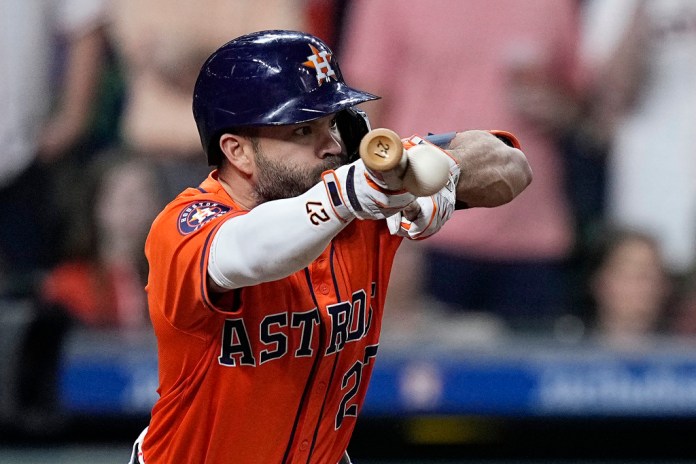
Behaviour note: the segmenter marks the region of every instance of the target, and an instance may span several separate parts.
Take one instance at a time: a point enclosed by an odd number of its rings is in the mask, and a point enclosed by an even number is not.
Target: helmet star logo
[[[320,51],[312,45],[308,44],[313,54],[307,57],[308,61],[303,62],[303,65],[316,70],[317,76],[317,80],[320,85],[331,80],[332,77],[336,78],[335,72],[331,66],[329,61],[333,55],[325,51]]]

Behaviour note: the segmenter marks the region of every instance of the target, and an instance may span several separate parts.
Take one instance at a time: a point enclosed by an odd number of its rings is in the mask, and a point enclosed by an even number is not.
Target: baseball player
[[[475,206],[489,203],[505,189],[508,202],[532,179],[523,154],[484,131],[459,134],[452,143],[449,186],[431,197],[418,198],[404,190],[391,190],[356,157],[359,143],[370,127],[356,105],[379,97],[347,86],[332,51],[316,37],[294,31],[264,31],[236,38],[215,51],[203,65],[193,92],[193,112],[208,161],[216,169],[196,188],[188,188],[167,205],[153,223],[145,248],[150,270],[147,288],[150,314],[158,342],[160,387],[149,425],[135,443],[131,463],[163,464],[292,463],[349,463],[346,452],[377,356],[383,308],[393,258],[402,238],[422,239],[436,232],[455,210],[455,198]],[[470,167],[460,183],[460,159],[464,155],[488,161]],[[482,179],[492,172],[505,173],[500,183]]]

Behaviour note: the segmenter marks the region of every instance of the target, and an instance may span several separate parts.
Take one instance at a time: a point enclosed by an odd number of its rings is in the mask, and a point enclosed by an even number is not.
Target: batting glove
[[[402,140],[405,152],[409,158],[409,162],[415,156],[424,151],[420,150],[414,150],[413,147],[425,145],[432,149],[440,152],[443,154],[449,165],[449,179],[446,188],[451,187],[452,192],[454,192],[461,173],[459,163],[452,155],[442,148],[432,143],[417,135],[412,136]]]
[[[429,144],[446,154],[449,164],[449,178],[446,186],[434,195],[426,197],[419,197],[412,203],[402,210],[388,218],[388,226],[391,233],[414,240],[422,239],[430,236],[437,232],[449,219],[455,210],[456,200],[456,186],[461,173],[459,163],[448,153],[444,150],[417,136],[413,136],[404,140],[404,147],[408,156],[416,156],[417,151],[411,149],[415,146],[423,144]]]
[[[353,218],[378,220],[384,219],[397,213],[414,201],[416,196],[405,190],[390,190],[384,181],[371,173],[365,166],[361,159],[334,170],[325,171],[322,176],[330,201],[336,215],[344,221],[348,221]]]
[[[438,193],[429,197],[420,197],[405,208],[387,219],[387,223],[389,230],[392,235],[397,235],[414,240],[420,240],[435,234],[449,219],[455,210],[455,197],[454,190],[449,190],[446,186]]]

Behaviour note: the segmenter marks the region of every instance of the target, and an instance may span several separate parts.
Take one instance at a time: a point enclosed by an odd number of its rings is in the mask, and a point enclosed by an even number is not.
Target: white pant
[[[145,464],[143,457],[142,448],[142,444],[147,432],[148,428],[147,426],[141,433],[138,437],[134,443],[131,456],[128,464]]]

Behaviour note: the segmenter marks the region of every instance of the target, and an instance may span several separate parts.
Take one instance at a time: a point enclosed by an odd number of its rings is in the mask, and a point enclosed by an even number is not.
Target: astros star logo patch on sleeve
[[[189,205],[184,208],[179,215],[177,224],[179,232],[184,236],[197,230],[206,223],[229,212],[230,207],[214,202],[197,202]]]

